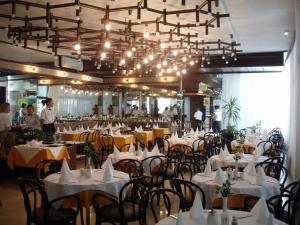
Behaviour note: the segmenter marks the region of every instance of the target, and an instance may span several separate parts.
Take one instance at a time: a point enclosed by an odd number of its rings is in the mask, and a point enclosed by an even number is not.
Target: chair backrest
[[[289,184],[285,187],[282,189],[282,193],[285,194],[292,194],[297,196],[300,197],[300,179],[298,180],[297,180]]]
[[[47,176],[54,173],[60,172],[62,166],[62,162],[58,160],[41,160],[35,167],[35,176],[36,180],[40,183],[43,183],[43,179]]]
[[[206,203],[204,191],[197,185],[196,184],[191,182],[191,181],[175,178],[171,180],[171,181],[173,188],[173,189],[182,195],[184,200],[185,200],[185,204],[187,209],[190,209],[192,206],[197,192],[199,192],[202,203],[204,209],[206,204]]]
[[[282,149],[284,144],[284,139],[282,134],[275,133],[273,134],[269,137],[269,141],[273,143],[276,148],[278,148]]]
[[[220,148],[219,146],[215,146],[207,145],[207,147],[205,149],[205,155],[208,159],[209,158],[212,156],[217,155],[219,154],[221,149]]]
[[[270,212],[274,213],[274,217],[290,225],[296,225],[296,214],[298,210],[300,199],[300,197],[298,196],[286,194],[280,194],[282,195],[278,195],[274,196],[267,200],[267,204]]]
[[[184,151],[181,146],[177,145],[173,145],[175,146],[170,147],[168,152],[167,153],[168,162],[171,169],[172,167],[173,169],[173,165],[174,166],[178,163],[182,161],[184,157]]]
[[[128,152],[130,147],[130,144],[125,144],[123,145],[118,149],[122,152]]]
[[[117,170],[124,172],[129,174],[130,179],[131,179],[135,178],[140,177],[143,175],[143,165],[141,162],[141,161],[133,159],[123,159],[114,164],[114,169]]]
[[[274,178],[279,181],[282,187],[284,187],[284,185],[287,179],[288,174],[286,168],[280,164],[269,162],[259,162],[261,163],[257,163],[255,167],[256,169],[259,165],[260,166],[263,168],[266,175]]]
[[[263,161],[263,162],[268,163],[269,162],[278,164],[283,165],[284,163],[284,157],[276,156],[275,157],[271,157]]]
[[[204,150],[205,146],[205,139],[203,138],[198,138],[200,139],[195,139],[197,140],[193,141],[192,146],[194,152],[200,152]],[[202,147],[203,145],[203,149]]]
[[[145,171],[149,171],[151,176],[159,176],[164,177],[166,173],[168,166],[167,157],[165,156],[159,155],[157,156],[151,156],[146,158],[141,161]],[[146,168],[144,167],[148,166],[148,168]]]
[[[97,137],[98,136],[102,133],[101,132],[100,130],[95,130],[89,135],[93,135],[91,137],[91,142],[95,142]]]
[[[103,160],[100,159],[100,155],[99,155],[95,152],[94,151],[92,155],[91,153],[92,162],[95,169],[99,169],[103,168],[101,167],[103,163]]]
[[[39,183],[32,180],[19,177],[18,179],[18,183],[21,190],[23,196],[25,209],[27,214],[27,224],[32,224],[28,222],[30,221],[34,221],[37,217],[37,213],[38,213],[37,209],[41,208],[45,210],[43,214],[44,216],[45,221],[47,217],[46,212],[46,207],[48,204],[48,200],[47,195],[42,185],[39,184]]]
[[[177,164],[174,170],[174,176],[175,178],[186,179],[191,180],[194,175],[198,173],[203,172],[205,168],[205,165],[204,167],[200,164],[199,164],[195,161],[184,161],[186,162],[181,162]]]
[[[90,134],[90,132],[84,132],[80,133],[79,137],[79,141],[82,141],[87,142]]]
[[[102,134],[104,135],[100,135],[99,137],[101,148],[101,150],[112,150],[113,152],[114,142],[114,138],[110,135]]]
[[[263,153],[264,156],[271,157],[283,157],[284,161],[286,157],[286,156],[285,152],[283,150],[274,148],[271,148],[267,150]]]
[[[186,208],[184,202],[184,200],[181,194],[171,189],[156,189],[150,191],[143,195],[143,196],[140,202],[140,207],[139,207],[141,215],[140,216],[140,223],[141,225],[145,225],[150,224],[148,218],[148,217],[152,216],[154,220],[156,224],[160,218],[165,215],[160,214],[162,212],[166,214],[165,216],[169,216],[172,214],[178,213],[180,209],[181,210],[185,210]],[[174,202],[178,202],[178,206],[177,206]],[[150,213],[148,210],[150,207]],[[161,207],[156,207],[159,205]]]
[[[170,148],[170,144],[168,140],[164,138],[158,137],[156,139],[155,137],[154,143],[157,144],[160,151],[160,153],[167,153],[169,148]]]

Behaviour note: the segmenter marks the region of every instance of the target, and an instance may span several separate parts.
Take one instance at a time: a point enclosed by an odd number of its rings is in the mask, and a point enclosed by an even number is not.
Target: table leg
[[[86,225],[90,225],[90,207],[86,207]]]

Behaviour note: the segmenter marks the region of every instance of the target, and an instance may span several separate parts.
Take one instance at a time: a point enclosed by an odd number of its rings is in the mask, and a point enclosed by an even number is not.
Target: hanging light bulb
[[[235,61],[237,61],[237,57],[235,55],[234,60]]]
[[[182,59],[183,62],[186,62],[187,61],[187,57],[184,56]]]
[[[74,48],[77,52],[78,51],[82,48],[81,47],[80,43],[76,43],[74,46]]]
[[[62,91],[64,89],[63,85],[61,85],[60,88]]]
[[[160,48],[164,49],[165,47],[166,49],[166,44],[165,43],[161,43],[160,46]]]
[[[106,53],[104,52],[102,52],[100,56],[101,56],[101,59],[105,59],[106,57]]]
[[[106,48],[110,48],[111,47],[111,43],[108,41],[107,40],[104,44],[105,49]]]
[[[110,23],[106,23],[105,26],[105,28],[107,31],[111,30],[111,24]]]
[[[177,56],[178,54],[177,50],[174,50],[173,53],[174,56]]]
[[[125,59],[121,59],[120,62],[121,65],[124,65],[126,63]]]
[[[193,66],[194,65],[194,61],[190,61],[190,65]]]
[[[132,51],[127,51],[127,57],[131,58],[133,54]]]
[[[177,71],[178,68],[177,65],[174,65],[173,68],[174,71]]]
[[[161,68],[161,64],[159,64],[161,63],[157,64],[157,68],[160,69]]]
[[[165,59],[163,62],[164,67],[165,65],[166,67],[168,63]]]
[[[172,68],[168,68],[167,71],[167,73],[171,73],[172,72]]]
[[[151,62],[154,58],[153,54],[150,54],[149,57],[149,59]]]
[[[181,74],[178,70],[176,73],[177,76],[180,76]]]
[[[182,74],[186,74],[186,69],[183,69],[182,72]]]
[[[142,61],[146,64],[148,64],[149,61],[148,58],[146,58]]]
[[[135,52],[136,51],[136,47],[132,47],[132,51]]]
[[[137,69],[141,69],[141,64],[139,62],[136,66]]]
[[[156,35],[157,37],[160,36],[160,32],[156,32]]]

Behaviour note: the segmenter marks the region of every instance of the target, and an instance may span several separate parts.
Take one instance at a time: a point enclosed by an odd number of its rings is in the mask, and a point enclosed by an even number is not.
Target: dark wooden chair
[[[44,189],[44,187],[35,181],[23,178],[18,178],[18,183],[23,195],[24,200],[24,204],[27,215],[27,225],[33,224],[40,225],[65,224],[71,224],[76,225],[76,219],[80,211],[81,215],[81,224],[83,224],[82,210],[80,206],[80,201],[78,196],[72,195],[57,198],[51,201],[48,200],[47,194]],[[72,208],[65,208],[61,206],[60,208],[56,208],[53,206],[64,200],[70,200],[74,203]]]
[[[114,149],[114,138],[110,135],[105,135],[107,134],[98,136],[101,147],[100,146],[99,152],[101,152],[101,160],[106,160],[107,156],[112,153],[113,153]]]
[[[143,176],[143,165],[140,161],[133,159],[123,159],[114,164],[114,169],[117,170],[124,172],[128,174],[129,174],[130,179],[134,179]]]
[[[61,161],[57,160],[41,160],[35,167],[35,177],[37,181],[38,182],[43,185],[44,185],[43,180],[46,177],[51,174],[56,173],[61,171],[62,163]]]

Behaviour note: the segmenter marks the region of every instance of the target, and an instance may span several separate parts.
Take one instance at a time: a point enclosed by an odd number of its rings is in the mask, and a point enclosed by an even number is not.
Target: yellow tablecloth
[[[136,138],[137,138],[147,147],[148,147],[148,143],[150,142],[153,143],[154,138],[153,131],[137,131],[136,136],[135,134]]]
[[[160,138],[164,138],[164,136],[171,133],[170,129],[168,128],[155,128],[154,130],[153,128],[154,134],[154,139],[158,137]]]
[[[79,138],[81,133],[79,132],[77,133],[62,133],[62,139],[65,141],[80,141]],[[88,141],[92,141],[92,135],[93,137],[92,133],[95,131],[91,131],[88,133],[90,133],[88,137]]]
[[[119,136],[113,135],[114,143],[115,146],[120,149],[123,145],[128,144],[135,143],[135,139],[133,135],[117,135]],[[101,146],[99,138],[96,138],[94,145],[95,149],[97,150],[101,149]]]
[[[62,147],[57,157],[58,158],[55,158],[49,149],[43,149],[38,152],[29,162],[26,162],[22,156],[19,152],[14,146],[8,155],[7,164],[11,169],[14,169],[15,166],[22,167],[29,167],[33,168],[42,160],[47,160],[51,159],[62,160],[63,158],[67,158],[65,159],[70,160],[70,157],[66,147],[64,146],[62,146]]]

